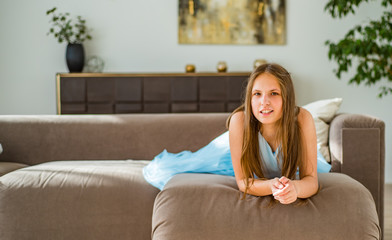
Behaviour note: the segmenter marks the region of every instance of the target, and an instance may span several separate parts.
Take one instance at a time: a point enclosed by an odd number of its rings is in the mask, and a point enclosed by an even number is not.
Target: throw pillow
[[[342,102],[342,98],[334,98],[332,99],[320,100],[307,104],[302,107],[310,112],[313,117],[315,123],[317,138],[317,143],[318,149],[327,161],[330,162],[330,155],[328,146],[329,128],[329,124],[339,109]]]

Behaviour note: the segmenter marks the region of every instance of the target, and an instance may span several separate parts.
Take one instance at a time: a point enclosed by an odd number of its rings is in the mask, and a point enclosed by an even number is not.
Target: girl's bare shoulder
[[[311,130],[312,133],[315,127],[313,118],[310,112],[307,110],[303,108],[300,108],[300,111],[298,115],[298,122],[301,128],[305,131]]]
[[[310,121],[311,123],[313,120],[313,118],[310,112],[307,110],[301,107],[299,107],[300,110],[298,116],[298,121],[301,123],[306,123]]]
[[[245,116],[244,112],[243,111],[239,111],[235,113],[234,113],[231,118],[231,122],[238,124],[239,123],[243,123]]]
[[[243,111],[237,111],[239,112],[235,112],[231,117],[230,122],[229,129],[238,128],[242,128],[244,124],[245,115]]]

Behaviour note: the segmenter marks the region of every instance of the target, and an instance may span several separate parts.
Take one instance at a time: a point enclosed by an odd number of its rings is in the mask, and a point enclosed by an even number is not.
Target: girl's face
[[[251,103],[253,115],[264,125],[270,125],[272,126],[281,118],[282,114],[283,102],[281,93],[281,89],[277,78],[273,75],[269,73],[263,73],[254,80],[251,95],[252,93]]]

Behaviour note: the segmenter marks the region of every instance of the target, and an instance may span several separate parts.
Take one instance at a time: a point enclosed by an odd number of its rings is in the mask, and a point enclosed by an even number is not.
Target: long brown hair
[[[298,168],[300,166],[303,152],[300,129],[297,119],[299,109],[296,105],[293,83],[290,75],[287,70],[277,64],[263,64],[254,70],[250,76],[247,84],[244,103],[231,114],[227,121],[227,127],[229,126],[231,116],[235,113],[241,111],[245,113],[244,124],[243,140],[241,158],[241,165],[244,177],[245,185],[245,196],[249,187],[249,178],[253,184],[256,175],[259,179],[265,179],[263,166],[261,157],[259,151],[258,132],[263,130],[263,124],[257,120],[253,114],[251,105],[252,95],[252,89],[256,78],[264,73],[270,73],[276,77],[280,86],[283,103],[282,108],[283,115],[276,123],[277,126],[276,137],[277,142],[280,143],[280,150],[278,159],[283,159],[282,166],[282,176],[286,176],[287,178],[294,179]]]

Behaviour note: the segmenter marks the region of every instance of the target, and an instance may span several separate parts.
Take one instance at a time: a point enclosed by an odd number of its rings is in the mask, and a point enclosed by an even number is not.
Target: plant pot
[[[69,43],[67,46],[66,51],[66,60],[69,71],[70,72],[82,72],[84,66],[84,62],[85,56],[84,49],[82,44],[73,44]]]

